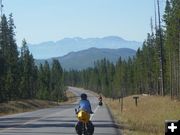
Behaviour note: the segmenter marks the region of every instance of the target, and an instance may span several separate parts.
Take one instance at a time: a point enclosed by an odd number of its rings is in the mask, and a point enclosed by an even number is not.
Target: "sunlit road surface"
[[[77,121],[75,114],[74,108],[78,106],[79,96],[83,91],[76,88],[70,87],[70,90],[74,92],[77,96],[77,102],[72,104],[62,105],[59,106],[54,108],[43,109],[36,111],[17,114],[0,117],[0,135],[76,135],[75,129],[74,126]],[[88,93],[88,98],[91,102],[94,113],[91,117],[91,119],[95,127],[95,130],[94,135],[118,135],[120,134],[112,119],[105,105],[101,106],[97,106],[98,102],[97,97],[93,96],[92,94]]]

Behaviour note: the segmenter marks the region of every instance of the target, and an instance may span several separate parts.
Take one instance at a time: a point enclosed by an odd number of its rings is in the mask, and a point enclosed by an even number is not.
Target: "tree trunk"
[[[177,95],[178,93],[177,97],[178,95],[178,100],[180,100],[180,32],[179,35],[179,51],[178,56],[179,54],[178,67],[178,92]]]
[[[173,89],[172,85],[173,87],[172,82],[172,51],[170,46],[169,58],[170,70],[169,68],[170,80],[170,89],[171,101],[173,98]]]

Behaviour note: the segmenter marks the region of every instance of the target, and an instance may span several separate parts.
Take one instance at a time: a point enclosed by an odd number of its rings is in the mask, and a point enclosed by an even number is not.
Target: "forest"
[[[30,52],[28,48],[27,44],[25,40],[22,41],[22,46],[19,52],[18,49],[15,38],[15,33],[14,31],[15,27],[13,19],[12,14],[10,14],[8,20],[5,15],[2,16],[0,26],[0,102],[5,102],[14,100],[25,99],[32,99],[34,98],[46,100],[51,100],[59,102],[66,99],[65,92],[65,88],[63,80],[63,70],[58,60],[53,60],[51,68],[46,61],[45,64],[38,67],[35,64],[33,56]]]
[[[29,50],[25,38],[22,42],[22,46],[19,52],[18,49],[15,38],[15,27],[12,14],[11,13],[7,19],[6,15],[2,15],[0,25],[0,102],[4,102],[21,99],[29,99],[36,98],[46,100],[62,101],[66,99],[66,86],[74,86],[81,87],[92,90],[105,96],[114,98],[136,94],[144,94],[159,95],[163,96],[168,95],[173,99],[180,99],[180,0],[167,0],[164,14],[163,15],[163,26],[155,24],[154,26],[151,20],[151,32],[147,34],[147,39],[143,42],[143,46],[137,50],[136,56],[127,60],[119,59],[115,65],[106,59],[101,60],[94,62],[94,67],[79,71],[73,70],[67,71],[63,70],[58,60],[54,59],[51,66],[47,61],[43,65],[37,66],[33,57]]]
[[[65,80],[66,84],[73,86],[77,86],[92,90],[105,95],[106,96],[114,98],[136,94],[142,94],[159,95],[163,96],[167,95],[171,96],[171,99],[180,99],[180,0],[167,0],[166,3],[165,11],[162,18],[163,22],[163,26],[157,25],[156,20],[154,26],[151,18],[151,32],[147,34],[147,39],[143,42],[143,46],[137,50],[136,56],[125,61],[120,58],[115,65],[106,59],[101,60],[96,62],[94,68],[90,68],[85,70],[80,71],[76,71],[72,70],[69,72],[65,72]]]

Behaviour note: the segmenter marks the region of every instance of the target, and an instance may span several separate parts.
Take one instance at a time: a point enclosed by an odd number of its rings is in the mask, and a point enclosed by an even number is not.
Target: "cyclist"
[[[91,105],[88,99],[87,100],[87,95],[84,93],[81,94],[81,99],[79,103],[78,110],[75,109],[77,116],[80,111],[84,111],[89,115],[93,113],[91,109]],[[79,120],[75,126],[76,131],[78,135],[82,135],[83,127],[83,123],[80,121]],[[87,130],[90,135],[92,135],[94,131],[94,125],[92,123],[89,119],[90,118],[89,116],[87,126]]]
[[[89,113],[90,114],[92,114],[93,113],[91,109],[91,105],[88,99],[87,100],[87,95],[84,93],[82,93],[81,96],[81,101],[80,99],[78,110],[83,110]]]

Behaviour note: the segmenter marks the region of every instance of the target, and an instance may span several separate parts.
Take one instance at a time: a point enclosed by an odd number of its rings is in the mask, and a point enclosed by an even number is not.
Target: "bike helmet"
[[[84,93],[81,94],[81,99],[84,100],[88,99],[87,98],[87,95]]]

